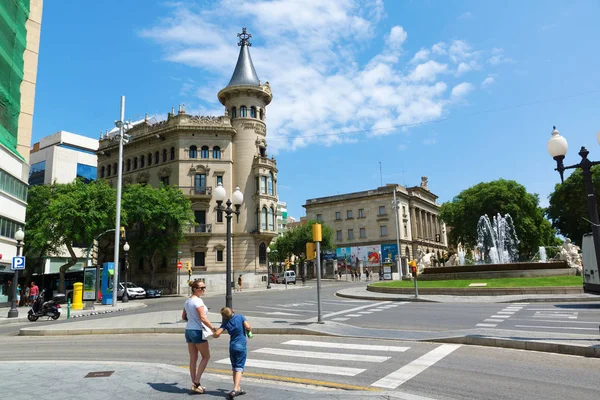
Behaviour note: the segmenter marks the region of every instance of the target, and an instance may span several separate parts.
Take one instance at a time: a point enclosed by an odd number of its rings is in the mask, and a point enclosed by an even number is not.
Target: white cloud
[[[430,51],[422,48],[415,54],[411,60],[411,63],[417,63],[423,61],[428,60],[430,53]]]
[[[495,81],[495,75],[491,74],[485,78],[481,84],[482,87],[488,87],[494,83]]]
[[[473,16],[471,12],[466,12],[457,17],[458,20],[464,20],[471,19]]]
[[[493,48],[491,52],[492,56],[488,59],[488,63],[492,65],[498,65],[504,63],[515,63],[515,61],[510,58],[505,56],[504,54],[504,50],[500,48]]]
[[[235,34],[245,25],[253,36],[250,50],[257,73],[262,82],[269,81],[275,98],[267,111],[269,149],[274,154],[284,149],[292,150],[317,142],[327,145],[356,142],[357,135],[385,135],[404,130],[410,125],[426,123],[444,116],[455,101],[475,88],[465,81],[448,92],[453,80],[447,57],[460,67],[461,62],[475,70],[477,54],[465,41],[438,42],[429,49],[423,48],[414,55],[412,62],[401,64],[402,47],[408,36],[403,26],[396,25],[382,38],[384,44],[367,63],[359,58],[363,43],[379,43],[375,38],[376,26],[384,14],[382,0],[339,0],[330,2],[303,0],[258,0],[252,3],[224,0],[201,9],[183,4],[167,10],[166,17],[155,21],[139,35],[158,44],[165,61],[197,68],[197,72],[189,73],[193,80],[181,75],[181,93],[190,109],[213,111],[223,109],[214,95],[227,84],[233,71],[239,50]],[[431,54],[447,59],[435,61],[427,59]],[[468,73],[463,65],[461,75]]]
[[[474,89],[474,85],[470,83],[466,82],[463,82],[453,87],[451,91],[451,96],[452,98],[457,100],[462,98],[472,91]]]
[[[469,63],[461,62],[458,67],[456,72],[456,76],[459,76],[463,74],[472,70],[473,68],[473,66]]]

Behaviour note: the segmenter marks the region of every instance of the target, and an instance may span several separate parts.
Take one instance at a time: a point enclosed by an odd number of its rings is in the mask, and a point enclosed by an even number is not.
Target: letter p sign
[[[12,258],[11,270],[24,270],[25,268],[25,256],[16,256]]]

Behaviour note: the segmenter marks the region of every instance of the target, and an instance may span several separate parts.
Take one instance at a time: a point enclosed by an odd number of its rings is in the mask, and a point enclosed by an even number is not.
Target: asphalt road
[[[272,375],[283,378],[294,378],[295,382],[325,386],[336,384],[351,390],[371,389],[396,390],[438,399],[542,399],[546,400],[572,398],[583,400],[600,398],[598,375],[600,360],[552,354],[472,346],[360,339],[276,335],[257,335],[250,340],[246,377],[262,378]],[[159,362],[184,367],[188,365],[187,350],[182,335],[111,335],[60,337],[7,337],[0,340],[0,360],[82,360]],[[211,341],[211,358],[208,372],[230,375],[228,360],[228,337]]]

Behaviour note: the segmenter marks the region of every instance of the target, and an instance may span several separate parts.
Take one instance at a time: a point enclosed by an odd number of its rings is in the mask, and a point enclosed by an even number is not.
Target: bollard
[[[70,297],[67,302],[67,319],[71,319],[70,318],[71,302]]]

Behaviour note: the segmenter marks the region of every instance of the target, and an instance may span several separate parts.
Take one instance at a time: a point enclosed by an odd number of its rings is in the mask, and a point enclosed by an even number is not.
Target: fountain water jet
[[[518,247],[519,241],[516,234],[512,218],[508,213],[503,217],[498,213],[491,222],[487,215],[480,216],[477,226],[477,231],[478,235],[477,246],[482,255],[482,260],[489,263],[496,264],[501,264],[514,262],[518,262]]]

